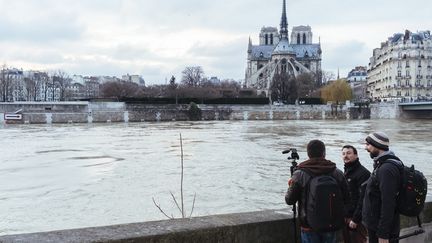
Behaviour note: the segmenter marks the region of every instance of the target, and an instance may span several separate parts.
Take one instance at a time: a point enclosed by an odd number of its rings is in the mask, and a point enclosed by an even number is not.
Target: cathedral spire
[[[280,26],[280,31],[281,39],[288,39],[288,23],[286,13],[286,0],[283,0],[283,5],[281,21]]]

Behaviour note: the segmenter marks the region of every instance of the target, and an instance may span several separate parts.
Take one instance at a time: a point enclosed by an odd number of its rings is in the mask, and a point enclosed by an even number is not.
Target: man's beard
[[[375,151],[377,152],[369,152],[370,156],[372,159],[376,158],[379,154],[379,152]]]

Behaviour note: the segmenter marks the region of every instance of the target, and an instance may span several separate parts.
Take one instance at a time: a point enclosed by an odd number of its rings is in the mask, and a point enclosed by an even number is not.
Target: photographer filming
[[[343,172],[336,168],[336,164],[330,161],[325,159],[325,146],[323,142],[319,140],[311,140],[307,146],[307,152],[309,159],[299,164],[295,170],[294,166],[292,176],[288,183],[288,190],[285,196],[285,200],[288,205],[295,205],[298,201],[301,236],[302,243],[336,243],[336,232],[342,228],[344,224],[345,209],[349,201],[349,193],[347,184]]]

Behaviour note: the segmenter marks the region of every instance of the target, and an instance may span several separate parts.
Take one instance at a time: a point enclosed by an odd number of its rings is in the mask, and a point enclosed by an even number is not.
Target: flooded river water
[[[339,168],[344,169],[339,153],[343,144],[352,144],[358,148],[361,161],[371,170],[372,162],[364,148],[364,138],[369,132],[378,130],[386,132],[390,138],[391,149],[407,164],[413,163],[427,176],[428,180],[432,179],[432,121],[418,120],[403,121],[389,120],[326,121],[237,121],[97,124],[31,125],[0,125],[0,235],[106,225],[166,219],[153,204],[152,197],[168,214],[180,217],[179,213],[171,197],[170,192],[180,199],[180,150],[179,133],[183,136],[185,209],[190,213],[194,192],[196,199],[193,216],[285,208],[284,195],[286,190],[290,164],[281,151],[288,148],[298,148],[301,160],[306,159],[305,146],[309,140],[318,138],[324,141],[327,147],[327,158],[337,163]]]

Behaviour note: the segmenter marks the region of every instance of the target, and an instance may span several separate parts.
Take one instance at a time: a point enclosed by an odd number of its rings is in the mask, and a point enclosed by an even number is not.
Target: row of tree
[[[13,69],[8,69],[4,64],[0,72],[0,101],[6,102],[13,101],[35,101],[60,100],[65,100],[67,95],[66,96],[67,88],[70,86],[71,80],[67,74],[60,70],[48,74],[47,72],[36,72],[32,75],[28,77],[24,77],[21,70]]]
[[[95,81],[95,88],[99,90],[90,97],[83,98],[115,98],[119,99],[125,97],[138,98],[147,97],[152,98],[156,97],[173,98],[224,98],[247,97],[259,97],[255,90],[242,88],[240,83],[230,79],[215,82],[208,79],[205,75],[202,66],[188,66],[182,72],[182,76],[180,82],[176,82],[176,78],[172,75],[168,84],[162,85],[154,85],[145,87],[129,81],[118,80],[101,84]],[[75,98],[72,94],[71,88],[72,80],[64,71],[59,70],[49,74],[45,72],[36,72],[24,78],[18,82],[14,79],[17,74],[15,70],[9,69],[4,65],[1,70],[0,77],[0,101],[11,101],[15,100],[38,101],[70,100]],[[342,101],[351,99],[352,95],[351,89],[345,81],[339,80],[332,82],[326,86],[320,87],[320,83],[316,82],[316,77],[307,73],[301,74],[296,77],[283,73],[275,75],[270,90],[271,101],[279,101],[291,103],[299,98],[312,97],[319,97],[326,101],[333,101],[337,103]],[[13,97],[20,94],[26,97],[15,98]]]

